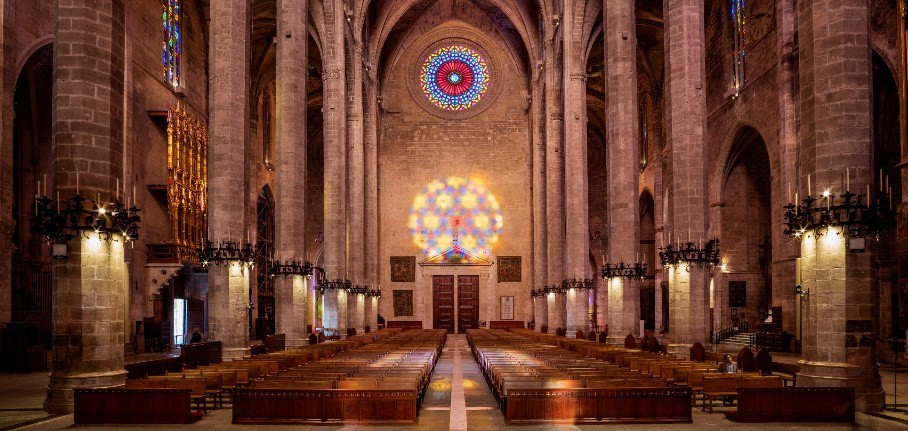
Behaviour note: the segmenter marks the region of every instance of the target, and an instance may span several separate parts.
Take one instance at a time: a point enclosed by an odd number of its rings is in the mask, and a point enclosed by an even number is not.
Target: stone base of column
[[[797,375],[798,386],[837,387],[856,387],[856,410],[863,412],[875,412],[883,410],[885,406],[885,394],[881,386],[880,378],[876,371],[876,367],[864,367],[841,363],[821,362],[801,361],[797,362],[800,366],[800,371]]]
[[[251,354],[250,348],[246,347],[239,347],[237,348],[224,348],[222,351],[222,361],[244,359],[242,358]]]
[[[120,386],[124,385],[128,374],[124,369],[105,373],[90,373],[71,375],[58,375],[51,373],[49,383],[47,387],[47,397],[43,405],[44,411],[50,414],[72,414],[74,409],[74,388],[94,388]]]

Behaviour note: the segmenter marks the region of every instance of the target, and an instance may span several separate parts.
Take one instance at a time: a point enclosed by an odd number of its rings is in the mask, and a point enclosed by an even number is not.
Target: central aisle
[[[464,334],[449,334],[442,355],[436,367],[419,416],[419,426],[430,424],[437,429],[448,429],[454,431],[496,429],[505,426],[503,418],[480,370],[472,355]],[[436,414],[445,412],[447,424]]]

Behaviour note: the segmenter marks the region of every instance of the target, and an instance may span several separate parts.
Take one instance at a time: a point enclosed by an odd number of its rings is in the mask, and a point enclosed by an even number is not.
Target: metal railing
[[[733,326],[721,329],[715,332],[714,337],[714,344],[718,344],[725,340],[733,337],[743,332],[748,332],[749,328],[749,324],[745,321],[746,322],[740,322],[737,326]],[[755,341],[754,334],[750,334],[749,345],[753,345]]]

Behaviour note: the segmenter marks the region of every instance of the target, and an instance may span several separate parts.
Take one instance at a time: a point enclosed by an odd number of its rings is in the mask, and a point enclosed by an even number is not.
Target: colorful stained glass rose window
[[[456,111],[469,108],[479,102],[487,92],[490,78],[487,62],[477,53],[466,47],[458,45],[450,45],[438,49],[430,54],[422,66],[420,73],[420,82],[423,93],[437,107],[447,110]]]

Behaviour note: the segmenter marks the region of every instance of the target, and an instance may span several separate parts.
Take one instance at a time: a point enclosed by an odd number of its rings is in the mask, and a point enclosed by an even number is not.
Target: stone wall
[[[389,256],[416,256],[417,262],[427,257],[413,242],[408,227],[409,211],[417,194],[432,180],[452,176],[468,177],[482,182],[500,203],[504,223],[500,241],[491,248],[492,256],[522,256],[522,283],[496,283],[495,265],[488,280],[481,279],[480,320],[498,319],[498,296],[515,296],[514,320],[533,321],[529,290],[531,284],[530,255],[532,249],[531,160],[527,95],[529,90],[524,72],[501,42],[476,30],[475,23],[449,22],[432,30],[433,37],[416,38],[388,70],[383,82],[379,156],[379,208],[380,280],[386,293],[394,289],[414,289],[414,304],[425,303],[425,314],[407,318],[394,317],[391,295],[381,297],[380,314],[388,320],[422,320],[424,327],[431,327],[431,277],[414,283],[390,283]],[[433,43],[447,38],[453,43],[463,43],[480,47],[489,53],[493,88],[473,110],[485,109],[479,114],[465,118],[453,118],[434,112],[428,112],[416,99],[425,96],[410,89],[407,80],[416,78],[415,71],[425,59],[420,55]],[[463,273],[464,269],[452,269],[448,274]]]

